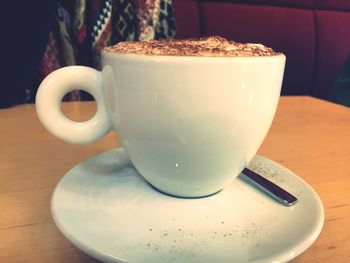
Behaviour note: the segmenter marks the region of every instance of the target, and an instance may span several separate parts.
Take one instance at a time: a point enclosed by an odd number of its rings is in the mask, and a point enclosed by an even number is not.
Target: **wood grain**
[[[42,127],[37,118],[34,105],[24,105],[0,111],[0,262],[97,262],[72,246],[60,233],[52,221],[50,210],[50,200],[52,192],[59,179],[71,168],[81,161],[102,152],[121,146],[118,138],[114,133],[110,133],[104,138],[96,143],[87,145],[70,145],[52,136]],[[320,262],[350,262],[350,190],[350,109],[327,102],[308,97],[282,97],[271,130],[260,149],[259,153],[289,168],[309,183],[318,193],[324,204],[326,216],[324,228],[315,243],[304,253],[292,261],[293,263]],[[71,102],[62,104],[63,111],[74,120],[85,120],[94,113],[96,106],[91,102]]]

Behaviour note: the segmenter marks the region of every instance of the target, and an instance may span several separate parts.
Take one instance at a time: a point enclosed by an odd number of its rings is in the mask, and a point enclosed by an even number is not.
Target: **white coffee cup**
[[[124,148],[136,169],[154,187],[167,194],[183,197],[200,197],[213,194],[223,189],[226,184],[238,176],[247,163],[253,158],[264,139],[272,122],[279,99],[285,64],[285,56],[281,54],[273,56],[247,57],[199,57],[177,56],[158,56],[130,54],[119,54],[103,50],[102,55],[102,72],[87,67],[79,66],[65,67],[50,74],[40,85],[36,99],[36,108],[40,120],[49,131],[58,137],[71,143],[89,143],[97,140],[111,130],[117,132]],[[60,104],[65,93],[78,88],[82,89],[92,94],[97,103],[97,111],[94,117],[85,122],[76,122],[69,119],[61,112]]]

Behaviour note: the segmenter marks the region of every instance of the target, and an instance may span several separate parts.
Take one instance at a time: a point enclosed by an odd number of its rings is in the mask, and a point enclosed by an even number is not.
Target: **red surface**
[[[209,0],[212,2],[219,2],[238,3],[245,4],[264,5],[281,6],[296,7],[303,7],[305,8],[309,7],[309,8],[313,7],[315,1],[313,0]]]
[[[173,0],[177,25],[177,38],[199,37],[205,35],[219,35],[242,42],[260,42],[286,54],[287,62],[282,94],[307,94],[326,99],[328,98],[338,73],[350,51],[350,0]]]
[[[213,35],[217,34],[233,40],[244,42],[255,42],[262,43],[286,54],[287,58],[286,71],[283,87],[283,94],[289,95],[296,94],[307,94],[312,83],[315,49],[314,19],[311,11],[300,9],[292,9],[279,7],[259,6],[244,5],[240,4],[220,3],[207,2],[201,4],[201,10],[203,17],[203,23],[204,35]]]
[[[335,10],[346,11],[350,11],[350,1],[348,0],[317,0],[316,3],[316,7],[320,9]]]
[[[312,95],[323,98],[328,97],[330,89],[333,86],[338,73],[346,58],[350,52],[350,12],[320,11],[316,11],[316,20],[318,24],[318,58],[316,70],[316,77],[314,87],[316,88],[312,91]]]
[[[195,0],[174,0],[173,5],[175,13],[176,27],[176,38],[191,38],[200,36],[200,30],[198,10],[198,2]]]

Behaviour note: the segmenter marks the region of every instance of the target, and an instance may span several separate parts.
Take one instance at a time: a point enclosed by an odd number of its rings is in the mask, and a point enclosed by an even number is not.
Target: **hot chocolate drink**
[[[240,57],[263,56],[274,56],[279,54],[272,49],[261,44],[245,43],[245,44],[233,41],[230,41],[224,38],[216,36],[206,38],[196,39],[177,40],[173,39],[167,40],[156,40],[132,42],[121,42],[113,46],[105,48],[106,51],[125,54],[159,55],[162,56],[193,56],[216,57]]]
[[[214,194],[222,189],[239,174],[255,155],[270,127],[278,102],[284,72],[285,56],[259,44],[241,44],[218,37],[211,37],[204,39],[123,42],[103,50],[101,56],[102,71],[82,66],[74,66],[62,68],[49,75],[42,83],[37,94],[37,109],[39,118],[52,133],[68,142],[79,143],[88,143],[99,139],[111,130],[115,130],[131,162],[144,179],[161,192],[180,197],[202,197]],[[62,96],[76,87],[80,87],[94,96],[97,106],[96,114],[90,120],[83,122],[75,122],[65,117],[60,108]],[[121,162],[119,157],[115,163]],[[118,165],[117,169],[125,169]]]

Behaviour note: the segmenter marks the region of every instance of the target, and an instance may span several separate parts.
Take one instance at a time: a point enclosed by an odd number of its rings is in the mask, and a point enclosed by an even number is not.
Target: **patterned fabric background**
[[[121,41],[129,41],[172,38],[175,34],[175,28],[174,11],[172,5],[172,0],[79,0],[72,1],[70,0],[62,1],[57,2],[55,17],[52,29],[49,35],[47,46],[39,68],[40,74],[40,80],[53,71],[61,67],[71,65],[85,65],[94,67],[100,70],[100,52],[103,47],[111,45]],[[65,97],[66,100],[80,100],[82,95],[78,92],[72,92]],[[27,97],[26,102],[31,102],[34,100],[35,90],[26,90]]]

